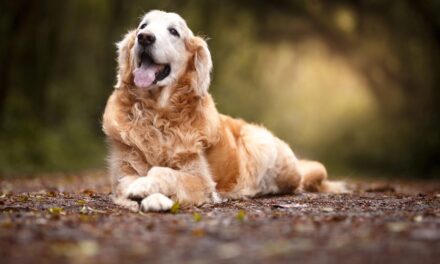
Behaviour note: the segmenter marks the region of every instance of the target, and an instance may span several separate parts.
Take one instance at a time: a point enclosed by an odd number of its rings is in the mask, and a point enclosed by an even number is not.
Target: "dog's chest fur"
[[[163,166],[178,169],[192,159],[199,157],[207,146],[208,142],[205,131],[205,124],[203,116],[199,113],[193,102],[179,98],[174,98],[166,108],[160,108],[154,101],[148,100],[135,100],[129,107],[125,108],[126,113],[124,114],[127,118],[127,131],[121,131],[121,137],[125,144],[140,155],[148,167],[159,166]]]
[[[203,148],[203,136],[200,130],[191,126],[189,119],[185,124],[170,120],[170,115],[177,119],[182,119],[182,113],[169,113],[159,112],[154,109],[145,109],[139,112],[135,103],[133,107],[131,120],[132,126],[127,139],[133,143],[129,145],[137,148],[142,151],[148,164],[152,166],[163,166],[176,167],[181,160],[200,153]]]

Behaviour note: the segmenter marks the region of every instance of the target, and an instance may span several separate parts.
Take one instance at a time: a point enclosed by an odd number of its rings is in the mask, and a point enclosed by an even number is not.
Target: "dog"
[[[212,98],[208,92],[213,65],[207,43],[203,38],[194,35],[185,22],[178,14],[154,10],[144,16],[136,29],[129,31],[117,45],[118,58],[117,81],[113,92],[107,102],[103,117],[103,129],[109,144],[108,170],[112,181],[114,203],[133,211],[167,211],[176,203],[198,206],[207,203],[218,203],[230,199],[245,199],[263,195],[293,193],[297,191],[339,193],[348,191],[344,183],[328,181],[325,167],[320,163],[314,161],[298,160],[288,145],[263,127],[218,113]]]

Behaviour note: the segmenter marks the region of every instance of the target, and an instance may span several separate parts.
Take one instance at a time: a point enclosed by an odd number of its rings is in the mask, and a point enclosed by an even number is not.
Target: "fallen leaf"
[[[17,200],[20,202],[25,202],[29,201],[29,197],[25,195],[21,195],[17,197]]]
[[[239,210],[236,215],[236,219],[239,221],[243,222],[245,219],[246,214],[244,210]]]
[[[60,207],[50,207],[52,208],[48,208],[49,213],[55,216],[64,215],[65,215],[64,209]]]
[[[202,220],[202,216],[198,213],[197,212],[193,214],[193,218],[195,222],[200,222]]]
[[[83,214],[87,214],[88,212],[88,210],[86,206],[84,206],[80,209],[80,213]]]
[[[46,195],[49,197],[56,197],[57,195],[58,194],[54,191],[50,191],[46,192]]]
[[[180,211],[180,206],[179,202],[175,202],[171,208],[170,211],[171,213],[176,214]]]
[[[89,189],[86,189],[82,191],[82,193],[89,196],[90,197],[97,197],[97,196],[94,191]]]

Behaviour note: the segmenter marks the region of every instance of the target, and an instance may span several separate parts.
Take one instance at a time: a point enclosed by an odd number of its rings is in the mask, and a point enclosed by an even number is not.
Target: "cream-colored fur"
[[[275,137],[265,128],[219,114],[208,91],[212,66],[211,56],[206,42],[199,37],[195,37],[182,18],[176,14],[159,11],[151,11],[140,22],[148,25],[129,32],[118,45],[118,72],[116,88],[108,101],[103,117],[103,130],[107,136],[110,150],[108,162],[113,185],[114,202],[133,211],[153,211],[170,209],[175,200],[183,204],[199,205],[204,203],[219,202],[229,199],[237,199],[253,197],[266,194],[289,193],[299,190],[337,193],[346,191],[344,183],[332,183],[326,180],[327,172],[322,164],[315,162],[298,160],[286,143]],[[156,35],[156,42],[148,50],[157,63],[168,63],[171,67],[171,72],[166,78],[146,88],[136,87],[133,81],[133,72],[138,63],[140,47],[136,39],[137,35],[146,32]],[[169,34],[169,27],[175,27],[179,33],[178,37]]]

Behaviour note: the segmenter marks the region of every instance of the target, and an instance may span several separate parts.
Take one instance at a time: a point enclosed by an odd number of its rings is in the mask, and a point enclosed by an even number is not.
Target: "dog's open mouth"
[[[146,88],[166,78],[170,73],[171,69],[169,64],[159,64],[155,63],[153,59],[150,55],[145,52],[143,52],[140,57],[140,61],[137,68],[133,71],[134,77],[134,81],[135,85],[142,88]]]

